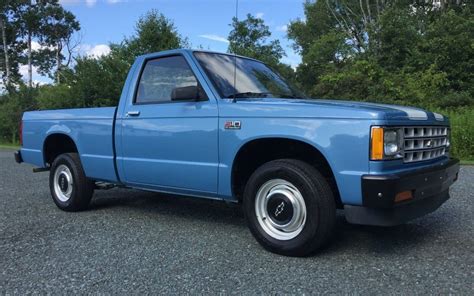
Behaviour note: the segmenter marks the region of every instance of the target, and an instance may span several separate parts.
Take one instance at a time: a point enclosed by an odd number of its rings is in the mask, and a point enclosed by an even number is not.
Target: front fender
[[[325,158],[332,169],[341,197],[342,202],[346,204],[361,204],[362,200],[361,193],[361,176],[367,173],[369,168],[369,134],[371,121],[362,119],[312,118],[241,118],[237,116],[230,118],[220,118],[219,123],[219,150],[220,160],[219,183],[219,193],[225,198],[232,198],[231,181],[231,173],[235,158],[239,150],[247,143],[256,139],[267,138],[282,138],[296,140],[309,144],[319,151]],[[241,129],[224,129],[227,120],[241,120]]]

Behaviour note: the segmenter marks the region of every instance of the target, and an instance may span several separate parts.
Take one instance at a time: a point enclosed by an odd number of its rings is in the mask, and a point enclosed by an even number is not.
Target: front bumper
[[[14,155],[15,161],[18,163],[22,163],[23,161],[21,154],[21,151],[19,150],[15,152]]]
[[[362,176],[362,186],[363,206],[345,205],[344,208],[347,221],[351,223],[358,224],[384,226],[392,226],[402,224],[408,221],[422,216],[434,211],[442,205],[449,197],[449,187],[458,179],[459,165],[459,160],[455,159],[451,159],[437,165],[404,173],[384,175],[366,175]],[[397,194],[406,191],[411,191],[413,198],[409,200],[396,203],[395,198]]]

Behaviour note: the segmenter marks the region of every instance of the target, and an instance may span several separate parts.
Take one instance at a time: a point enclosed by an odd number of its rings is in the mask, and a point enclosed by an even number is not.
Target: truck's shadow
[[[164,215],[188,219],[193,219],[208,223],[212,223],[218,221],[223,223],[246,227],[243,214],[239,205],[223,202],[219,200],[213,200],[201,198],[181,196],[134,190],[113,189],[105,192],[98,191],[94,196],[90,209],[91,211],[98,210],[111,210],[136,211],[140,212],[153,213],[157,215]]]
[[[196,220],[206,223],[220,223],[234,226],[246,231],[246,226],[244,217],[241,207],[235,204],[227,204],[221,201],[185,197],[132,190],[113,189],[109,191],[97,192],[91,205],[91,211],[134,211],[139,213],[148,213],[187,220]],[[441,221],[430,216],[421,219],[425,220],[392,227],[378,227],[354,225],[347,223],[343,215],[342,211],[338,211],[335,232],[331,242],[324,249],[319,251],[316,256],[332,256],[338,254],[348,253],[388,255],[393,254],[402,254],[420,245],[436,239],[440,232],[440,228],[444,228]]]

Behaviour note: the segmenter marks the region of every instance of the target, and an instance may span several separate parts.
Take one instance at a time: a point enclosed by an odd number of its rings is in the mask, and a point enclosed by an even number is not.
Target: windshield
[[[303,98],[302,94],[295,90],[284,80],[270,68],[264,64],[255,60],[224,54],[201,52],[194,52],[195,56],[219,92],[222,98],[244,98],[267,97],[290,98]],[[234,71],[235,73],[235,88],[234,85]],[[236,67],[234,70],[234,61]]]

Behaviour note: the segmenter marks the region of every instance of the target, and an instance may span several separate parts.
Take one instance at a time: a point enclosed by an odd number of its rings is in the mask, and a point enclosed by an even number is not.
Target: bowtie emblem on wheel
[[[282,201],[277,207],[275,210],[275,217],[278,217],[284,210],[285,203]]]

